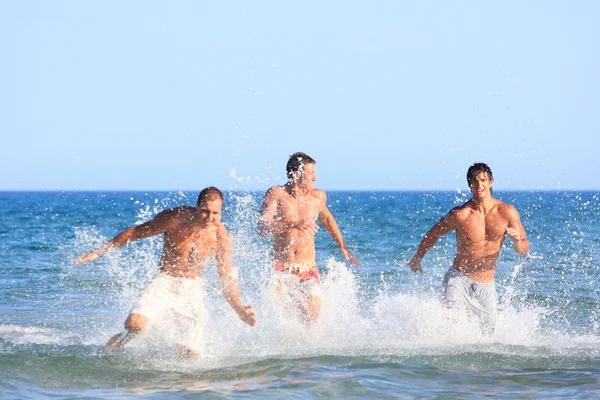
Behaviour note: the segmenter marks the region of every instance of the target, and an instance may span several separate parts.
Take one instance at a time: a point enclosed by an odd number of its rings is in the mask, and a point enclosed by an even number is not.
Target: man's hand
[[[516,242],[520,241],[522,239],[520,235],[519,230],[515,228],[511,228],[507,226],[506,228],[506,232],[509,237],[512,240],[510,241]]]
[[[251,309],[252,305],[246,305],[248,306],[243,306],[242,310],[238,312],[238,315],[242,321],[253,327],[257,324],[255,312]]]
[[[408,267],[414,272],[420,274],[422,274],[422,269],[421,262],[420,260],[413,257],[410,261],[409,260]]]
[[[353,266],[357,268],[361,265],[357,258],[346,248],[342,248],[341,251],[345,258],[350,261]]]
[[[87,262],[92,261],[98,258],[100,256],[99,255],[96,251],[92,251],[84,254],[79,257],[74,261],[73,266],[77,267]]]
[[[303,220],[299,220],[294,224],[294,228],[299,230],[303,232],[306,236],[313,236],[318,232],[319,228],[319,227],[314,221],[305,219],[301,219]]]

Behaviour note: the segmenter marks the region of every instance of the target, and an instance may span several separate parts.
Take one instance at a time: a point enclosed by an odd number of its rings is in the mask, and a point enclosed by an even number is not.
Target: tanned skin
[[[496,263],[504,240],[508,236],[513,243],[515,251],[520,254],[528,254],[530,244],[520,220],[520,216],[515,207],[492,197],[491,192],[493,181],[486,172],[479,172],[469,183],[473,198],[464,204],[451,210],[432,227],[423,238],[416,253],[408,264],[412,271],[422,273],[421,261],[425,255],[435,244],[439,238],[451,232],[456,231],[457,252],[452,267],[476,282],[485,283],[494,281]]]
[[[218,274],[223,286],[225,298],[243,321],[251,326],[256,326],[256,316],[250,305],[244,305],[240,298],[236,281],[232,274],[232,247],[231,240],[226,228],[220,221],[223,201],[217,198],[202,200],[197,207],[185,206],[165,210],[149,221],[137,226],[128,228],[116,236],[100,249],[83,254],[75,260],[74,266],[79,266],[95,259],[112,249],[124,246],[130,242],[162,234],[165,240],[160,263],[162,272],[173,277],[193,279],[201,275],[209,258],[214,255],[215,257]],[[132,313],[126,320],[125,327],[129,332],[138,333],[147,325],[149,319],[143,315]],[[119,350],[127,341],[119,341],[120,334],[116,334],[107,343],[106,350],[109,354]],[[189,349],[181,349],[187,359],[196,359],[197,354]]]
[[[337,243],[341,252],[356,268],[361,264],[348,249],[335,219],[326,206],[327,197],[324,191],[313,187],[313,183],[317,180],[315,163],[306,163],[302,171],[296,171],[286,184],[272,187],[267,191],[261,206],[258,224],[258,232],[260,236],[273,236],[272,257],[276,260],[292,263],[302,263],[306,262],[316,264],[315,235],[320,228],[316,223],[317,219],[325,229]],[[309,310],[304,311],[309,324],[316,323],[320,312],[321,298],[312,295],[309,300]]]

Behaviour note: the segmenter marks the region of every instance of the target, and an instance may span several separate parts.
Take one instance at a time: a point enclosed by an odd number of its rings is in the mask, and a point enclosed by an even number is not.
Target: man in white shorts
[[[170,317],[173,322],[175,341],[181,348],[189,349],[193,353],[197,354],[201,351],[203,342],[203,333],[208,317],[204,304],[204,290],[202,282],[199,278],[194,279],[178,278],[161,272],[151,281],[138,298],[131,309],[130,314],[144,315],[150,321],[161,321],[166,316]],[[128,329],[125,336],[131,333]]]
[[[150,320],[157,321],[168,312],[176,323],[176,342],[180,345],[182,358],[195,361],[201,346],[203,330],[207,317],[203,302],[203,291],[202,282],[199,278],[209,257],[215,256],[218,274],[223,285],[225,298],[243,321],[251,326],[256,325],[256,316],[250,305],[243,305],[240,298],[236,281],[232,274],[231,254],[232,250],[231,240],[225,227],[220,221],[223,199],[223,195],[220,190],[214,187],[208,187],[200,193],[195,207],[181,206],[163,211],[151,220],[138,226],[128,228],[116,236],[100,249],[84,254],[74,261],[75,266],[94,260],[111,249],[124,246],[129,242],[162,234],[164,238],[160,272],[145,289],[133,306],[125,324],[125,331],[110,338],[105,347],[106,352],[110,354],[120,349],[144,329]]]
[[[473,195],[472,199],[460,206],[452,209],[431,228],[422,240],[415,254],[408,264],[412,271],[422,273],[421,260],[441,236],[456,230],[457,251],[452,267],[446,274],[443,284],[443,296],[445,304],[450,308],[467,309],[480,318],[483,333],[492,334],[495,328],[496,305],[497,297],[494,285],[495,267],[504,239],[508,236],[513,243],[515,251],[520,254],[527,254],[530,244],[520,220],[520,216],[515,207],[492,197],[491,193],[494,181],[491,169],[485,163],[475,163],[467,171],[467,181]]]

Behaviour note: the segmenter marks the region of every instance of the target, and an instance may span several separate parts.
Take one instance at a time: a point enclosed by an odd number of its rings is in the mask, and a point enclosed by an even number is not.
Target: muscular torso
[[[297,194],[293,196],[288,193],[282,187],[277,189],[275,194],[277,201],[277,210],[275,216],[275,221],[290,221],[307,220],[316,221],[318,217],[322,201],[319,190],[314,189],[304,194]],[[285,261],[295,263],[310,262],[314,263],[316,259],[314,241],[314,234],[296,229],[292,229],[280,234],[274,234],[273,249],[272,257],[277,260]]]
[[[193,223],[193,215],[196,209],[192,207],[182,207],[177,210],[175,221],[164,231],[164,245],[161,260],[161,271],[173,276],[193,279],[202,273],[207,260],[210,256],[214,255],[218,248],[217,232],[221,227],[220,222],[215,226],[209,226],[202,228]]]
[[[494,280],[495,266],[505,237],[508,220],[505,211],[506,204],[499,201],[485,214],[469,206],[469,203],[452,211],[456,226],[457,253],[453,263],[453,267],[473,280],[479,282],[490,282]]]

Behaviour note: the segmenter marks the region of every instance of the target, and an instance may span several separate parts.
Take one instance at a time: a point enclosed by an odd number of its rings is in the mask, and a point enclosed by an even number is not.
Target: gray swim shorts
[[[475,282],[454,268],[450,268],[446,274],[443,281],[443,300],[445,305],[452,308],[458,308],[467,309],[480,319],[484,333],[493,333],[495,327],[497,303],[497,294],[494,282],[486,283]]]

